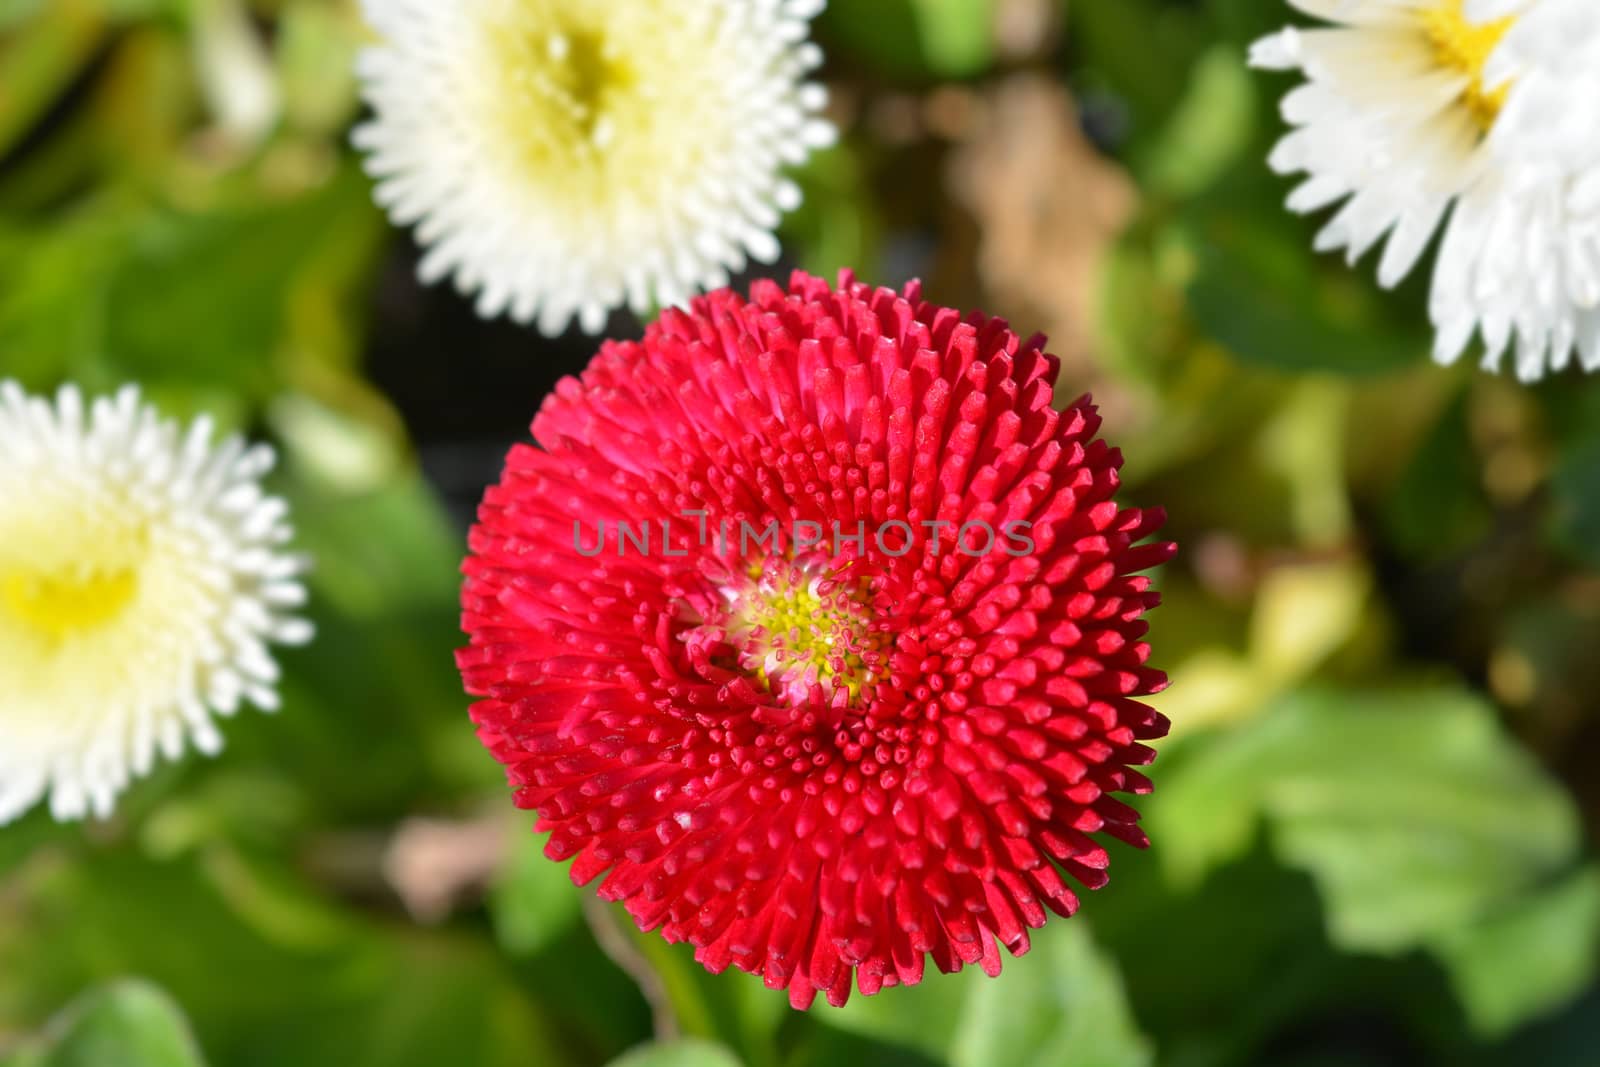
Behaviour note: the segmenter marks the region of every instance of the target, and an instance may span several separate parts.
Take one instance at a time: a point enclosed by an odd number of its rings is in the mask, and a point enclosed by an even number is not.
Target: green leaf
[[[320,132],[336,131],[359,108],[355,75],[355,55],[361,45],[363,25],[353,12],[314,0],[301,0],[288,6],[280,19],[275,57],[285,97],[285,109],[289,122],[300,128]]]
[[[335,377],[345,408],[299,392],[283,393],[270,404],[268,417],[276,434],[310,481],[353,495],[380,490],[388,483],[402,481],[409,472],[405,462],[410,452],[403,425],[383,401],[371,393],[359,379]]]
[[[1574,446],[1562,457],[1552,479],[1551,490],[1554,502],[1551,520],[1555,539],[1575,556],[1594,566],[1600,566],[1600,438],[1594,438]]]
[[[903,79],[956,78],[979,74],[992,61],[993,41],[992,0],[834,0],[819,19],[823,39],[834,41],[869,64],[878,78],[886,74]]]
[[[215,1062],[227,1064],[340,1064],[346,1067],[432,1067],[453,1062],[485,1067],[563,1067],[572,1061],[543,1007],[528,997],[504,961],[481,938],[420,930],[345,909],[298,882],[301,873],[286,864],[240,864],[221,843],[172,859],[153,859],[128,844],[83,851],[72,864],[35,865],[0,894],[0,1003],[8,1015],[36,1016],[40,1006],[108,975],[140,972],[170,991],[185,1005]],[[104,1058],[68,1061],[72,1067],[144,1067],[144,1063]],[[56,1067],[48,1060],[27,1067]]]
[[[283,366],[302,355],[293,344],[297,328],[316,328],[325,314],[305,304],[340,300],[355,283],[380,227],[362,178],[349,167],[338,178],[310,194],[284,202],[210,213],[155,212],[144,222],[107,295],[105,349],[125,375],[142,380],[179,379],[222,383],[251,395],[270,392]],[[319,266],[328,259],[348,265],[343,279],[325,277]],[[339,340],[316,334],[318,348],[332,349]]]
[[[611,1062],[607,1067],[741,1067],[740,1061],[728,1050],[719,1045],[696,1039],[688,1039],[678,1041],[654,1043],[636,1048]]]
[[[989,1067],[1001,1063],[1018,1067],[1050,1067],[1070,1063],[1079,1067],[1143,1067],[1153,1062],[1152,1050],[1139,1034],[1115,964],[1096,949],[1086,922],[1052,922],[1035,934],[1032,953],[1011,966],[1010,982],[1002,979],[976,983],[958,1024],[950,1056],[951,1067]]]
[[[945,77],[967,77],[981,72],[992,62],[994,13],[991,0],[912,0],[920,41],[930,69],[936,74]]]
[[[340,612],[362,619],[379,619],[400,609],[446,609],[453,624],[459,581],[457,574],[465,546],[430,486],[414,468],[407,468],[376,488],[348,493],[310,477],[297,478],[288,490],[298,533],[296,546],[311,555],[315,564],[313,579],[319,595],[326,596]],[[309,439],[298,435],[285,441],[287,467],[296,474],[320,469],[321,458],[300,454]],[[448,649],[439,654],[448,660]]]
[[[767,989],[761,979],[733,969],[715,976],[694,960],[694,948],[687,943],[668,944],[658,932],[641,932],[620,906],[609,905],[596,914],[605,916],[659,980],[658,992],[683,1034],[722,1041],[737,1049],[741,1057],[755,1067],[764,1067],[776,1060],[774,1036],[781,1022],[793,1015],[783,995]]]
[[[1068,4],[1068,38],[1082,63],[1077,79],[1085,88],[1112,96],[1127,109],[1131,128],[1129,132],[1138,157],[1156,163],[1159,134],[1184,99],[1193,66],[1207,46],[1203,18],[1198,12],[1158,0],[1117,0],[1113,2],[1086,2]]]
[[[109,28],[101,5],[90,0],[53,0],[36,10],[0,11],[0,28],[8,34],[0,43],[0,155],[4,155],[40,118],[90,60]]]
[[[1150,189],[1177,197],[1193,196],[1218,180],[1252,143],[1256,106],[1254,84],[1234,48],[1219,45],[1206,53],[1195,66],[1191,87],[1163,130],[1157,147],[1151,152],[1146,184]]]
[[[41,1041],[12,1056],[0,1060],[0,1067],[203,1067],[204,1059],[179,1008],[166,993],[144,981],[125,980],[84,995],[51,1024]]]
[[[131,380],[169,388],[225,390],[241,403],[268,394],[290,371],[340,369],[356,358],[354,294],[361,288],[381,227],[360,174],[349,168],[324,186],[292,199],[196,212],[171,210],[125,192],[104,192],[47,221],[0,222],[0,343],[7,374],[40,389],[71,376],[90,388],[107,388]]]
[[[5,374],[31,389],[50,389],[70,375],[89,388],[121,384],[116,375],[93,373],[104,352],[104,312],[106,297],[137,219],[137,207],[124,196],[108,195],[93,199],[48,225],[6,223],[0,226],[0,352],[4,353]]]
[[[1385,525],[1391,540],[1411,558],[1431,560],[1465,550],[1480,540],[1493,523],[1493,513],[1482,489],[1483,474],[1468,425],[1468,394],[1462,392],[1428,434],[1388,496],[1384,510]]]
[[[825,1016],[826,1021],[852,1034],[920,1052],[939,1061],[944,1060],[960,1025],[966,1007],[975,997],[975,986],[990,980],[973,967],[951,976],[938,974],[931,966],[923,983],[915,987],[887,989],[872,997],[853,996],[842,1009],[831,1011]],[[1009,983],[1015,979],[1012,961],[1007,961],[1006,972],[999,980]]]
[[[1052,1067],[1065,1063],[1087,1067],[1138,1067],[1152,1062],[1150,1049],[1137,1030],[1115,962],[1098,950],[1085,920],[1052,921],[1033,934],[1029,953],[1005,963],[1005,973],[993,980],[974,967],[953,976],[936,976],[914,988],[887,990],[873,998],[857,998],[827,1017],[828,1023],[886,1044],[905,1048],[954,1067]]]
[[[1262,821],[1281,860],[1310,874],[1323,897],[1331,940],[1348,950],[1398,953],[1507,907],[1572,863],[1581,837],[1571,798],[1500,728],[1492,708],[1469,692],[1448,688],[1372,692],[1323,690],[1292,695],[1239,731],[1205,739],[1163,782],[1150,808],[1151,835],[1163,843],[1159,853],[1178,882],[1192,885],[1211,868],[1244,852]]]
[[[1421,329],[1422,317],[1400,319],[1402,298],[1379,291],[1357,267],[1318,263],[1308,237],[1287,213],[1266,207],[1276,196],[1264,182],[1244,181],[1194,202],[1186,217],[1192,227],[1195,269],[1188,287],[1188,305],[1198,325],[1243,363],[1291,372],[1326,371],[1347,375],[1371,375],[1427,360],[1428,341]]]
[[[1493,1048],[1480,1062],[1486,1067],[1499,1067],[1504,1064],[1531,1064],[1540,1067],[1595,1067],[1600,1046],[1600,987],[1596,987],[1553,1018],[1522,1030],[1511,1039]]]
[[[251,752],[266,763],[296,767],[296,780],[313,789],[321,807],[378,817],[414,804],[431,789],[498,786],[505,778],[474,737],[452,652],[460,643],[457,573],[464,550],[462,537],[419,472],[408,465],[377,489],[350,493],[322,483],[311,473],[316,468],[298,453],[306,439],[292,438],[286,442],[284,489],[297,527],[293,548],[312,559],[310,615],[317,628],[317,640],[283,655],[283,714],[268,722],[247,718],[236,724],[232,739],[251,742]]]
[[[1164,276],[1155,243],[1169,231],[1145,219],[1128,228],[1111,246],[1102,265],[1095,321],[1100,362],[1121,379],[1146,387],[1153,386],[1159,379],[1164,357],[1181,343],[1181,334],[1187,322],[1180,280]]]
[[[1209,7],[1216,23],[1218,35],[1234,47],[1242,65],[1245,50],[1251,42],[1280,28],[1293,17],[1281,4],[1263,4],[1256,0],[1210,0]]]
[[[1159,875],[1160,852],[1169,842],[1159,835],[1150,853],[1114,847],[1112,885],[1085,901],[1086,912],[1091,908],[1096,938],[1119,961],[1130,1000],[1164,1064],[1211,1065],[1278,1064],[1277,1059],[1258,1052],[1276,1030],[1319,1010],[1326,991],[1336,987],[1349,963],[1326,944],[1317,893],[1309,878],[1276,863],[1259,837],[1244,857],[1221,868],[1191,890],[1178,891]],[[1159,758],[1157,794],[1177,770],[1186,746],[1180,744]]]
[[[896,1044],[854,1031],[842,1030],[830,1024],[832,1013],[808,1022],[805,1035],[792,1056],[785,1061],[786,1067],[838,1067],[843,1064],[869,1064],[873,1067],[942,1067],[943,1061],[919,1050]]]
[[[59,844],[75,844],[81,836],[73,826],[57,822],[49,813],[47,804],[39,804],[14,822],[0,829],[0,882],[4,881],[11,871],[27,862],[35,853]]]
[[[1569,1001],[1592,981],[1600,964],[1600,868],[1590,867],[1478,924],[1444,932],[1434,944],[1475,1027],[1481,1033],[1500,1035]]]
[[[918,34],[911,0],[839,0],[828,5],[818,20],[819,30],[825,41],[838,46],[838,52],[852,53],[885,74],[904,78],[924,75],[926,65],[918,44]]]
[[[509,952],[520,955],[534,955],[562,937],[576,924],[581,914],[581,894],[593,891],[572,885],[568,864],[552,861],[543,854],[545,835],[525,832],[519,835],[511,860],[493,888],[489,902],[499,943]]]
[[[812,154],[792,175],[805,196],[799,208],[784,218],[780,230],[785,246],[791,249],[806,270],[829,279],[846,267],[870,278],[880,257],[883,224],[872,198],[860,195],[868,180],[858,154],[847,142]]]

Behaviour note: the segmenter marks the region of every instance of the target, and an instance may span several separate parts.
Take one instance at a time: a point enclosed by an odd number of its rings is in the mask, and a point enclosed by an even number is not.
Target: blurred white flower
[[[398,225],[415,225],[417,240],[427,248],[420,275],[429,284],[450,275],[486,318],[506,313],[554,335],[576,317],[587,332],[601,331],[609,311],[625,302],[637,312],[684,301],[701,289],[722,286],[751,259],[771,263],[780,252],[773,233],[782,213],[799,205],[799,189],[781,173],[834,139],[833,128],[819,117],[826,93],[806,79],[822,58],[808,38],[809,22],[826,0],[364,0],[364,9],[382,41],[362,54],[358,70],[374,117],[354,134],[377,184],[376,197]]]
[[[131,779],[148,773],[158,755],[177,759],[187,743],[210,755],[223,746],[213,715],[231,715],[245,702],[273,711],[278,670],[268,644],[308,641],[312,627],[292,614],[305,603],[301,560],[283,549],[291,536],[285,503],[264,493],[259,480],[273,466],[272,450],[230,439],[214,447],[209,420],[202,418],[186,431],[143,404],[132,386],[88,406],[75,388],[64,388],[53,402],[28,396],[13,382],[0,383],[0,822],[12,820],[47,795],[56,818],[105,817]]]
[[[1435,357],[1446,364],[1457,359],[1477,333],[1484,341],[1483,367],[1496,371],[1515,340],[1515,371],[1526,381],[1566,367],[1575,352],[1587,370],[1600,369],[1600,105],[1600,5],[1590,0],[1290,0],[1296,7],[1332,25],[1287,29],[1256,43],[1250,57],[1257,67],[1300,70],[1308,80],[1284,97],[1283,113],[1294,129],[1278,143],[1269,161],[1277,171],[1308,176],[1289,198],[1292,210],[1310,212],[1343,201],[1315,242],[1319,250],[1345,249],[1351,262],[1382,241],[1378,280],[1391,287],[1409,274],[1442,224],[1445,231],[1434,274],[1430,312],[1436,331]]]
[[[242,147],[255,148],[267,138],[283,114],[283,96],[272,58],[255,29],[242,0],[198,0],[193,6],[194,25],[190,37],[200,86],[220,131]]]

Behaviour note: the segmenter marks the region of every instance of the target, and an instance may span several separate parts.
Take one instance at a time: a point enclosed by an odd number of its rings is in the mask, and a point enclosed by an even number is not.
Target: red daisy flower
[[[483,503],[465,566],[463,671],[480,737],[507,769],[520,806],[538,811],[550,859],[573,859],[572,878],[625,905],[641,928],[690,944],[712,973],[735,964],[807,1008],[818,991],[842,1005],[854,978],[863,994],[921,980],[926,954],[946,973],[972,962],[997,975],[1001,945],[1020,955],[1049,910],[1069,917],[1079,904],[1064,875],[1091,889],[1105,885],[1108,857],[1095,832],[1145,846],[1136,811],[1111,795],[1149,791],[1142,773],[1168,723],[1138,699],[1165,686],[1164,674],[1148,667],[1142,615],[1159,601],[1139,572],[1170,559],[1172,544],[1137,544],[1161,525],[1162,513],[1117,506],[1119,454],[1094,437],[1100,421],[1086,398],[1061,411],[1051,408],[1058,361],[996,320],[926,304],[915,282],[903,293],[796,274],[788,288],[757,282],[748,301],[726,290],[664,314],[640,342],[608,342],[582,377],[561,382],[532,424],[541,449],[518,444]]]

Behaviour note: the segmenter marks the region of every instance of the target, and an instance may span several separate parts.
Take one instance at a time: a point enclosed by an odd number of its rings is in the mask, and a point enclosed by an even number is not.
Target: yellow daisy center
[[[1492,127],[1505,102],[1510,86],[1504,84],[1494,89],[1487,88],[1483,79],[1485,65],[1514,20],[1512,16],[1481,24],[1469,21],[1464,14],[1464,0],[1442,0],[1421,13],[1424,28],[1439,63],[1446,68],[1469,78],[1471,82],[1461,98],[1481,130],[1486,132]]]
[[[769,564],[750,589],[739,596],[729,637],[744,643],[744,664],[768,689],[792,681],[805,685],[813,681],[844,687],[853,702],[883,674],[883,653],[888,645],[888,635],[874,625],[868,592],[856,583],[820,578],[792,564]]]
[[[571,160],[593,155],[615,134],[615,115],[634,79],[634,71],[605,33],[557,23],[544,32],[508,34],[496,44],[508,87],[503,118],[517,133],[513,143],[520,145],[530,166],[556,161],[551,156],[564,155]]]
[[[503,157],[521,181],[575,213],[598,201],[647,211],[666,190],[693,179],[702,162],[702,143],[719,139],[718,89],[732,72],[707,67],[708,47],[699,19],[687,17],[678,0],[636,0],[620,15],[611,0],[505,0],[485,25],[485,59],[493,74],[483,85],[494,96],[487,109],[492,124],[484,143]]]
[[[151,536],[144,522],[117,511],[127,505],[119,500],[117,508],[93,509],[46,497],[35,502],[34,508],[0,522],[0,660],[7,659],[25,671],[46,666],[42,659],[52,656],[65,643],[114,630],[144,592],[151,591]]]
[[[54,644],[72,633],[97,627],[114,619],[132,600],[137,588],[137,575],[129,569],[104,572],[42,574],[24,572],[12,573],[0,581],[0,602],[13,617]]]

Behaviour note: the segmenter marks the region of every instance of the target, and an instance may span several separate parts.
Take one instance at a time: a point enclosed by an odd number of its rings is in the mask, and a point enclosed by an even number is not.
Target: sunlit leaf
[[[1564,1004],[1586,987],[1600,968],[1600,871],[1592,866],[1476,924],[1445,931],[1435,941],[1436,950],[1444,960],[1471,1020],[1480,1031],[1498,1035]]]
[[[246,393],[270,389],[279,371],[277,360],[294,357],[291,333],[299,273],[313,268],[320,253],[342,257],[370,247],[376,221],[362,179],[347,171],[342,177],[306,195],[284,203],[218,213],[159,212],[144,220],[108,294],[104,343],[107,351],[126,375],[151,381],[180,376],[191,380],[225,382]],[[323,298],[339,299],[339,290],[325,287]]]
[[[101,5],[93,0],[52,0],[42,5],[13,12],[0,12],[0,29],[11,29],[9,36],[0,40],[0,156],[4,155],[66,88],[90,59],[110,27]]]
[[[989,63],[992,50],[992,0],[833,0],[821,20],[824,39],[834,41],[880,71],[904,78],[926,78],[932,76],[964,77],[979,72]]]
[[[1223,175],[1251,143],[1256,112],[1255,86],[1234,48],[1220,46],[1206,53],[1195,65],[1192,85],[1163,131],[1159,146],[1152,151],[1147,182],[1154,191],[1182,197],[1197,194]]]
[[[552,861],[543,854],[544,835],[525,832],[519,834],[509,862],[492,889],[491,906],[498,938],[507,951],[521,955],[533,955],[550,946],[580,920],[582,894],[590,891],[573,885],[567,864]]]
[[[964,77],[980,72],[992,59],[994,14],[992,0],[912,0],[923,51],[933,72],[946,77]]]
[[[1154,1062],[1151,1048],[1140,1036],[1115,964],[1096,949],[1086,922],[1051,923],[1035,934],[1031,955],[1013,966],[1009,984],[1002,980],[976,983],[959,1023],[951,1049],[951,1067],[987,1067],[999,1063],[1024,1067],[1054,1067],[1067,1063],[1096,1067],[1144,1067]]]
[[[1029,953],[1006,961],[1001,976],[992,980],[973,967],[955,976],[930,975],[919,987],[886,990],[872,998],[856,998],[829,1017],[830,1024],[886,1045],[899,1046],[951,1067],[1052,1067],[1065,1063],[1097,1067],[1135,1067],[1151,1063],[1151,1050],[1137,1030],[1115,963],[1096,948],[1087,921],[1052,921],[1033,933]]]
[[[1173,875],[1189,885],[1214,866],[1243,853],[1262,821],[1283,862],[1309,872],[1323,894],[1330,936],[1351,950],[1396,952],[1428,942],[1442,932],[1479,921],[1513,902],[1573,862],[1580,832],[1571,800],[1498,725],[1491,708],[1464,691],[1445,688],[1371,692],[1322,690],[1292,695],[1238,731],[1201,740],[1177,773],[1165,777],[1151,807],[1152,835],[1162,840],[1161,858]]]
[[[0,1067],[202,1067],[205,1062],[180,1009],[164,992],[146,982],[127,980],[84,995],[53,1021],[43,1037],[12,1056],[0,1057]]]
[[[678,1041],[655,1043],[639,1047],[612,1061],[607,1067],[742,1067],[739,1060],[730,1052],[721,1046],[701,1040],[688,1039]]]

